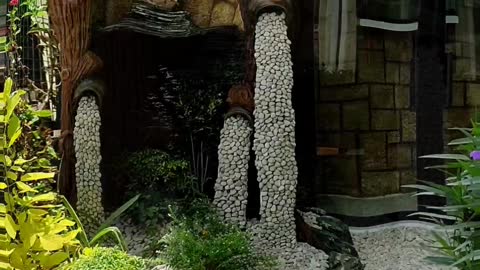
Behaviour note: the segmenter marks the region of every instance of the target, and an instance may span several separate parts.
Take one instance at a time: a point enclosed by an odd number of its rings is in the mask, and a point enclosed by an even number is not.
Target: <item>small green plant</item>
[[[122,155],[118,162],[113,166],[113,170],[119,179],[123,179],[118,183],[126,187],[126,196],[130,196],[141,193],[142,195],[138,201],[128,212],[129,215],[135,223],[145,225],[148,227],[155,227],[155,225],[164,223],[168,218],[168,206],[176,201],[188,197],[195,192],[195,187],[193,183],[193,179],[189,174],[189,165],[187,161],[173,158],[167,153],[161,150],[147,149],[146,150]]]
[[[83,252],[79,259],[73,263],[63,268],[63,270],[143,270],[147,269],[147,264],[142,258],[130,256],[124,252],[120,250],[112,248],[106,248],[96,247],[94,248],[86,248]]]
[[[196,270],[231,270],[264,269],[275,269],[276,263],[272,259],[256,255],[251,245],[251,240],[248,234],[231,225],[227,224],[220,219],[216,213],[205,200],[196,200],[190,209],[183,210],[181,214],[176,214],[172,209],[171,214],[173,221],[172,230],[162,240],[157,243],[157,248],[162,259],[166,261],[169,266],[181,270],[185,269]]]
[[[130,155],[125,165],[128,178],[127,189],[134,192],[147,189],[164,190],[182,192],[191,189],[191,185],[186,181],[188,169],[188,162],[183,160],[176,160],[164,151],[152,149],[147,149],[142,151],[136,152]]]
[[[438,159],[446,161],[443,165],[435,166],[430,168],[442,170],[447,176],[445,186],[427,182],[417,185],[404,186],[421,190],[417,195],[439,196],[446,199],[446,206],[431,206],[427,207],[433,212],[420,212],[415,214],[438,224],[445,234],[434,233],[435,247],[441,255],[428,258],[439,264],[446,264],[464,270],[473,270],[480,269],[480,197],[480,126],[474,122],[472,129],[460,128],[454,128],[466,137],[451,141],[449,145],[455,147],[457,153],[432,155],[421,157],[425,158]]]

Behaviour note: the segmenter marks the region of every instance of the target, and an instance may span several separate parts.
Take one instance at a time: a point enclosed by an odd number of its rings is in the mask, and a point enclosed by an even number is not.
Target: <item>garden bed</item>
[[[435,265],[426,259],[429,256],[433,256],[437,255],[433,249],[429,248],[431,245],[432,231],[435,230],[434,225],[424,222],[401,221],[377,226],[363,228],[353,227],[350,228],[354,243],[365,266],[365,270],[436,270],[451,269],[451,268]]]

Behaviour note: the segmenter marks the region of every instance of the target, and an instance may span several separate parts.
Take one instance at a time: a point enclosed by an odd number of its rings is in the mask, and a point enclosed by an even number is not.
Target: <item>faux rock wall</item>
[[[293,75],[290,48],[291,43],[287,35],[287,28],[285,20],[285,14],[267,13],[261,15],[258,20],[255,35],[255,54],[257,69],[255,96],[255,109],[254,113],[255,121],[254,149],[256,156],[255,164],[258,171],[258,179],[261,197],[261,204],[260,208],[261,222],[254,230],[263,246],[282,248],[290,248],[295,245],[296,239],[294,213],[297,178],[297,166],[295,158],[295,136],[294,132],[295,122],[291,99],[291,92],[293,85]]]
[[[248,188],[248,165],[250,158],[250,139],[252,132],[252,128],[248,120],[241,116],[231,116],[225,120],[224,127],[221,132],[220,143],[218,153],[219,164],[218,177],[215,186],[215,195],[214,204],[225,220],[244,228],[246,224],[246,215]]]
[[[224,26],[236,26],[241,30],[243,30],[243,19],[242,19],[240,6],[237,0],[187,0],[183,1],[171,0],[142,0],[145,2],[152,4],[165,11],[170,11],[175,9],[184,10],[190,13],[193,22],[198,26],[202,28]],[[107,0],[105,4],[105,15],[106,25],[111,25],[120,22],[122,18],[126,16],[131,8],[134,1],[132,0]]]
[[[99,109],[95,97],[91,96],[83,96],[80,100],[75,118],[74,139],[76,162],[75,168],[76,172],[77,198],[77,208],[78,214],[84,225],[87,233],[92,234],[104,220],[104,210],[102,204],[102,191],[100,165],[102,159],[101,154],[100,132],[101,120]]]

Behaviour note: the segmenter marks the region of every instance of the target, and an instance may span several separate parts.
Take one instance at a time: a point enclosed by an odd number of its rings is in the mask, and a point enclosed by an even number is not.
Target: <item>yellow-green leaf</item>
[[[0,154],[0,163],[2,163],[6,165],[7,167],[11,166],[12,162],[9,156],[4,154]]]
[[[16,237],[17,231],[17,226],[15,222],[12,217],[8,214],[6,214],[5,221],[5,227],[8,235],[13,239]]]
[[[17,186],[20,191],[20,193],[31,192],[32,192],[36,193],[37,191],[28,185],[22,182],[16,181],[18,182],[15,182]]]
[[[7,171],[6,175],[8,179],[10,179],[14,181],[16,181],[18,177],[16,173],[11,171]]]
[[[21,249],[15,249],[12,253],[10,257],[10,262],[12,266],[16,269],[25,269],[24,263],[23,262],[22,255],[23,253]]]
[[[72,231],[71,231],[64,236],[65,240],[65,243],[67,243],[75,239],[76,239],[77,235],[81,232],[81,229],[77,229]]]
[[[9,122],[10,118],[21,99],[21,98],[26,92],[23,90],[18,90],[20,91],[16,91],[7,103],[7,112],[5,117],[5,121]]]
[[[8,146],[9,147],[11,147],[16,141],[20,136],[22,133],[22,129],[18,129],[13,135],[10,139]]]
[[[13,115],[10,119],[8,125],[7,134],[8,138],[10,138],[9,146],[13,145],[13,144],[18,136],[16,136],[17,131],[20,131],[21,134],[21,123],[19,118],[14,114]]]
[[[59,225],[67,227],[70,227],[75,226],[75,222],[72,221],[67,219],[62,219],[62,220],[58,222],[58,226]]]
[[[36,209],[32,208],[28,210],[29,214],[33,216],[40,217],[45,215],[48,214],[48,211],[40,209]]]
[[[14,165],[18,165],[19,166],[23,165],[28,162],[32,161],[34,159],[26,160],[22,158],[18,158],[20,159],[16,159],[14,162]]]
[[[43,194],[42,194],[34,196],[31,200],[32,203],[43,202],[47,202],[54,201],[56,198],[56,194],[52,192],[49,193]]]
[[[4,84],[4,89],[3,93],[4,97],[4,102],[6,103],[8,100],[10,96],[13,84],[13,80],[11,78],[7,78],[7,79]]]
[[[5,204],[0,203],[0,213],[4,213],[2,214],[6,213],[6,208]]]
[[[34,226],[37,224],[31,224],[33,223],[30,219],[29,222],[23,224],[20,228],[20,235],[22,242],[23,240],[24,246],[28,249],[30,249],[34,244],[37,238],[36,232]]]
[[[0,190],[3,190],[7,188],[8,186],[6,183],[2,182],[0,182]]]
[[[69,254],[65,252],[57,252],[51,255],[45,256],[43,260],[40,260],[40,263],[42,267],[42,269],[51,269],[51,268],[56,266],[67,260],[69,258]]]
[[[62,237],[58,235],[42,235],[44,236],[39,236],[40,243],[40,247],[48,251],[55,251],[59,250],[63,248],[64,241],[63,237]]]
[[[16,172],[25,172],[25,170],[19,166],[12,166],[10,169]]]
[[[55,175],[55,173],[27,173],[21,177],[21,181],[35,181],[39,180],[52,179]]]

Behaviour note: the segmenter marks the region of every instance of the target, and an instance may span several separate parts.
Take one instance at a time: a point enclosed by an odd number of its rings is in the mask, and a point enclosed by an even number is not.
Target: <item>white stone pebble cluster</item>
[[[101,119],[99,109],[95,97],[91,96],[83,96],[80,100],[75,118],[74,137],[74,142],[76,162],[75,169],[77,193],[77,208],[78,214],[82,221],[88,234],[93,234],[98,227],[104,221],[105,215],[102,203],[102,190],[100,166],[101,160],[101,148],[100,135]]]
[[[254,149],[256,156],[255,164],[258,171],[258,177],[261,199],[260,213],[262,221],[251,229],[259,245],[265,249],[282,248],[291,249],[295,248],[296,238],[294,214],[297,178],[297,169],[295,157],[295,120],[291,99],[293,83],[293,74],[290,47],[291,42],[287,37],[286,14],[267,13],[260,15],[256,26],[255,37],[255,56],[257,68],[255,95],[255,109],[254,113],[255,121]]]
[[[365,265],[365,270],[443,270],[452,269],[445,266],[436,265],[425,259],[429,256],[438,256],[435,251],[427,247],[431,245],[432,234],[431,230],[427,228],[402,227],[388,228],[369,232],[352,232],[354,243],[362,261]]]
[[[162,238],[166,234],[168,230],[167,226],[164,227],[158,226],[155,229],[155,236],[153,237],[147,233],[147,229],[141,226],[137,226],[129,219],[125,219],[118,221],[115,225],[122,232],[126,242],[128,249],[128,254],[136,256],[142,256],[152,243],[152,242]]]
[[[270,254],[277,257],[280,265],[280,269],[285,270],[324,270],[328,269],[328,255],[323,252],[318,250],[311,246],[305,243],[297,243],[294,248],[290,248],[279,250],[272,250]]]
[[[217,208],[220,214],[225,220],[238,225],[243,228],[246,224],[246,214],[248,190],[248,165],[250,158],[250,139],[252,132],[252,128],[248,120],[242,116],[238,115],[234,115],[225,120],[224,127],[221,132],[220,143],[218,153],[219,162],[218,177],[215,186],[215,195],[214,204]]]

